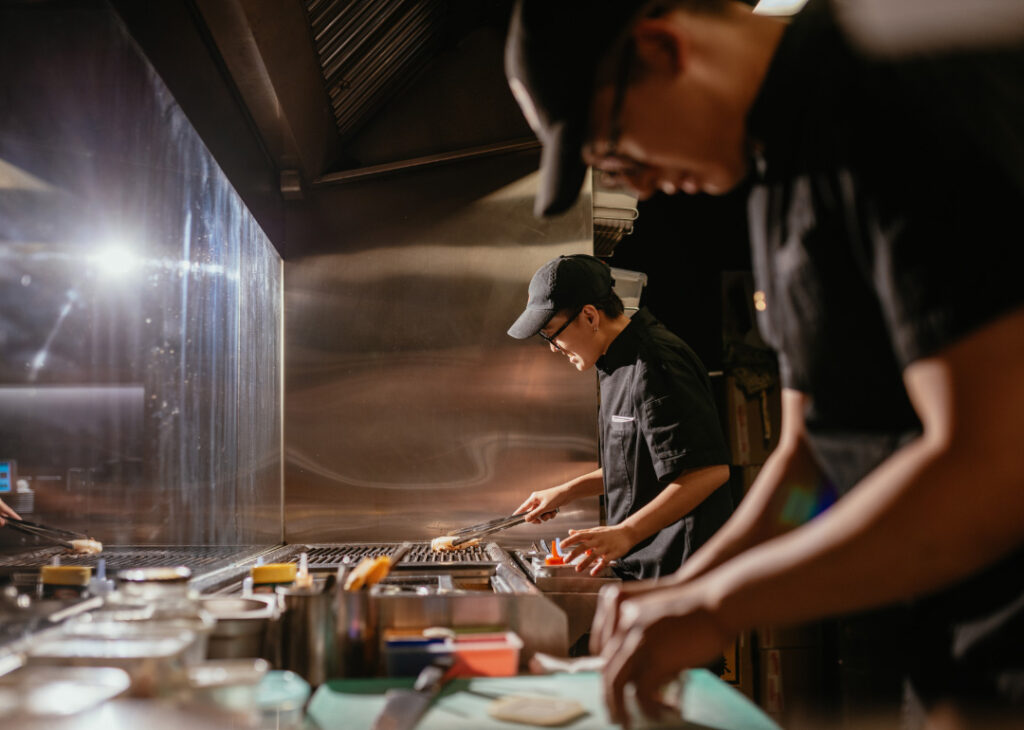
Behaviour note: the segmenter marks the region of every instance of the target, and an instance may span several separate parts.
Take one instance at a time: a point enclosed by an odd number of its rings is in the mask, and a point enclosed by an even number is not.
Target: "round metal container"
[[[204,611],[216,620],[208,642],[207,659],[227,659],[253,657],[274,658],[267,645],[268,626],[277,618],[277,602],[274,596],[206,596],[199,600]]]

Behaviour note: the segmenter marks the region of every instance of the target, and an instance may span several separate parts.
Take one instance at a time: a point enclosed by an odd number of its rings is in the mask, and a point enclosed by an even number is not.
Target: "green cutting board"
[[[609,722],[601,696],[600,676],[597,672],[492,678],[457,679],[447,683],[418,726],[417,730],[463,730],[524,729],[531,726],[496,720],[488,715],[487,707],[496,697],[508,695],[536,695],[575,699],[587,710],[587,714],[561,727],[577,730],[609,730],[620,726]],[[685,671],[681,719],[677,725],[657,724],[658,728],[674,727],[695,730],[780,730],[779,726],[742,694],[705,669]],[[412,686],[413,678],[403,679],[369,679],[333,680],[317,689],[309,704],[306,714],[322,730],[355,730],[371,727],[374,719],[384,706],[384,692],[390,688]]]

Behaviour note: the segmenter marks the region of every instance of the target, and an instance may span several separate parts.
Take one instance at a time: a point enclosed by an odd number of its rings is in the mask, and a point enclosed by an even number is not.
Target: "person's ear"
[[[592,305],[589,304],[584,306],[581,315],[583,317],[586,327],[591,328],[596,332],[600,323],[600,312]]]
[[[643,68],[655,74],[661,73],[674,76],[686,70],[688,60],[689,40],[685,29],[678,21],[676,16],[660,16],[641,19],[634,27],[632,32],[637,56]]]

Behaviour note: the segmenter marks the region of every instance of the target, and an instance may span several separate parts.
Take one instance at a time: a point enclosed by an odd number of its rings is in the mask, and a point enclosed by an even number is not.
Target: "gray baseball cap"
[[[544,264],[532,277],[529,287],[528,303],[525,309],[509,329],[507,334],[517,339],[525,339],[537,334],[559,311],[578,308],[605,298],[613,291],[614,282],[609,265],[597,258],[586,254],[562,255]]]

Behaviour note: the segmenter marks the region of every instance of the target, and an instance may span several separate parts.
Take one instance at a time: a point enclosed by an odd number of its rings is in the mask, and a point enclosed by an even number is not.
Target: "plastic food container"
[[[261,727],[274,728],[278,730],[291,730],[299,728],[303,725],[305,704],[311,692],[311,686],[300,676],[288,670],[275,670],[266,673],[257,690],[257,705],[260,711]]]
[[[441,656],[450,655],[455,657],[450,676],[461,677],[494,676],[513,676],[517,674],[520,654],[523,644],[522,639],[513,632],[491,632],[487,633],[464,633],[449,637],[435,637],[385,636],[385,661],[388,676],[415,676],[423,668]]]
[[[295,563],[270,563],[257,566],[253,566],[250,570],[250,574],[253,580],[253,592],[274,594],[277,586],[289,586],[295,581],[298,569]]]
[[[455,662],[451,671],[452,676],[513,676],[517,674],[520,652],[523,646],[523,640],[513,632],[490,634],[467,634],[457,635],[453,641]]]
[[[87,591],[92,572],[91,567],[81,566],[47,565],[41,568],[40,579],[42,586],[42,598],[74,599],[82,597]]]

